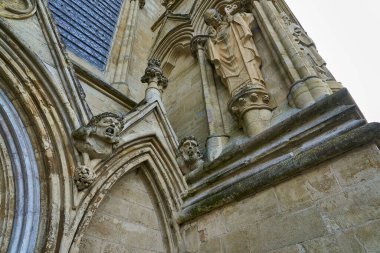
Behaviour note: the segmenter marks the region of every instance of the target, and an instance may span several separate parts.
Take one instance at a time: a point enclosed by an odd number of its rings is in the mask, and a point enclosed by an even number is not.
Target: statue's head
[[[179,149],[180,154],[182,157],[185,163],[189,164],[193,164],[199,160],[203,158],[202,154],[199,149],[199,145],[198,142],[194,136],[187,136],[180,142]]]
[[[290,25],[292,23],[288,15],[284,12],[283,12],[280,14],[282,19],[286,25]]]
[[[218,27],[219,27],[222,21],[222,17],[218,10],[214,9],[208,9],[204,14],[204,20],[207,25],[211,26],[216,29]]]
[[[91,128],[91,134],[106,142],[111,143],[115,143],[118,135],[122,129],[123,128],[123,124],[122,117],[113,113],[107,112],[93,117],[87,125],[86,127]]]

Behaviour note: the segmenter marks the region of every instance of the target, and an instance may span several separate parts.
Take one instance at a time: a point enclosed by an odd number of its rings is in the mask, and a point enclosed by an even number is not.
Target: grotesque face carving
[[[92,118],[89,123],[87,127],[91,127],[92,131],[91,135],[111,144],[116,143],[118,139],[118,135],[122,129],[122,119],[118,115],[111,113],[104,113],[99,115]]]
[[[87,153],[91,159],[96,158],[102,158],[107,156],[112,152],[113,144],[118,143],[120,138],[119,135],[123,127],[123,121],[122,117],[112,113],[107,112],[96,116],[92,118],[88,124],[74,131],[72,135],[75,141],[75,145],[78,150],[83,153]]]
[[[202,159],[202,155],[199,149],[199,145],[197,141],[194,137],[190,136],[191,137],[185,137],[181,142],[179,150],[182,157],[185,163],[189,164],[193,164],[197,162],[198,160]]]
[[[121,124],[119,120],[117,118],[113,117],[104,117],[97,122],[96,126],[96,130],[94,134],[98,136],[100,138],[109,143],[113,143],[116,139],[121,130]]]
[[[208,9],[204,14],[204,20],[207,25],[211,26],[215,29],[217,29],[220,25],[222,22],[222,17],[220,13],[215,9]]]

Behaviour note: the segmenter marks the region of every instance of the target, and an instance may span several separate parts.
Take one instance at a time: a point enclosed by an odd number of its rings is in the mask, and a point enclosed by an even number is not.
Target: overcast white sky
[[[380,16],[379,12],[380,8],[380,0],[362,0],[358,1],[352,0],[286,0],[286,1],[302,25],[316,44],[320,53],[327,63],[327,66],[335,77],[339,81],[348,89],[369,122],[380,122]]]

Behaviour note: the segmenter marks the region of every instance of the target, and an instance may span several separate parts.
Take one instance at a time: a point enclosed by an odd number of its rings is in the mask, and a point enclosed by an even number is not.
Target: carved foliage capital
[[[14,1],[8,0],[2,0],[0,4],[0,16],[3,17],[13,19],[22,19],[27,18],[33,15],[36,11],[36,4],[37,6],[36,0],[12,0]]]
[[[200,49],[204,49],[205,45],[207,41],[210,37],[209,35],[196,35],[191,39],[191,43],[190,44],[191,50],[194,55],[196,55],[197,50]]]
[[[168,83],[168,79],[164,76],[161,68],[160,67],[160,61],[156,59],[150,59],[148,62],[148,67],[146,68],[144,76],[140,79],[142,83],[147,83],[149,84],[153,82],[156,82],[159,87],[163,88],[163,89],[167,87]]]

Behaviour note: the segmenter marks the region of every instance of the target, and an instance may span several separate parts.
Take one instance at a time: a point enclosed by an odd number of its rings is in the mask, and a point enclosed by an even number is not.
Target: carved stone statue
[[[311,65],[322,80],[326,81],[330,80],[334,78],[326,66],[326,62],[324,60],[320,55],[317,50],[314,42],[301,27],[297,24],[291,21],[284,11],[281,15],[282,19],[287,26],[299,46],[304,53]]]
[[[237,5],[228,5],[226,8],[226,19],[224,21],[220,13],[214,9],[210,9],[205,12],[204,17],[206,24],[210,26],[209,30],[210,38],[207,43],[207,51],[209,59],[214,65],[217,73],[228,88],[232,92],[244,84],[256,84],[264,87],[264,81],[260,69],[261,63],[261,59],[258,54],[257,50],[252,38],[251,27],[254,20],[253,15],[248,13],[241,13],[231,14],[237,9]]]
[[[185,175],[196,169],[202,168],[204,163],[203,159],[203,156],[199,149],[199,145],[198,142],[194,136],[187,136],[180,142],[179,149],[179,157],[178,161],[182,172]]]
[[[77,185],[79,190],[86,188],[94,181],[94,174],[92,169],[94,165],[91,160],[99,161],[105,158],[112,153],[113,146],[119,142],[119,134],[123,127],[123,118],[113,113],[106,112],[92,118],[86,126],[83,126],[73,132],[72,134],[75,146],[82,155],[83,157],[83,164],[75,170],[74,180]]]
[[[270,98],[265,86],[265,83],[260,69],[261,65],[261,59],[257,51],[252,35],[251,29],[254,19],[253,15],[249,13],[239,13],[237,4],[225,6],[225,18],[215,9],[209,9],[204,14],[205,23],[209,26],[209,38],[206,44],[206,52],[207,56],[215,68],[216,72],[221,78],[222,82],[226,85],[231,96],[231,99],[228,105],[231,113],[237,117],[239,121],[243,122],[243,127],[249,136],[255,135],[265,129],[271,118],[271,107],[269,106]]]

